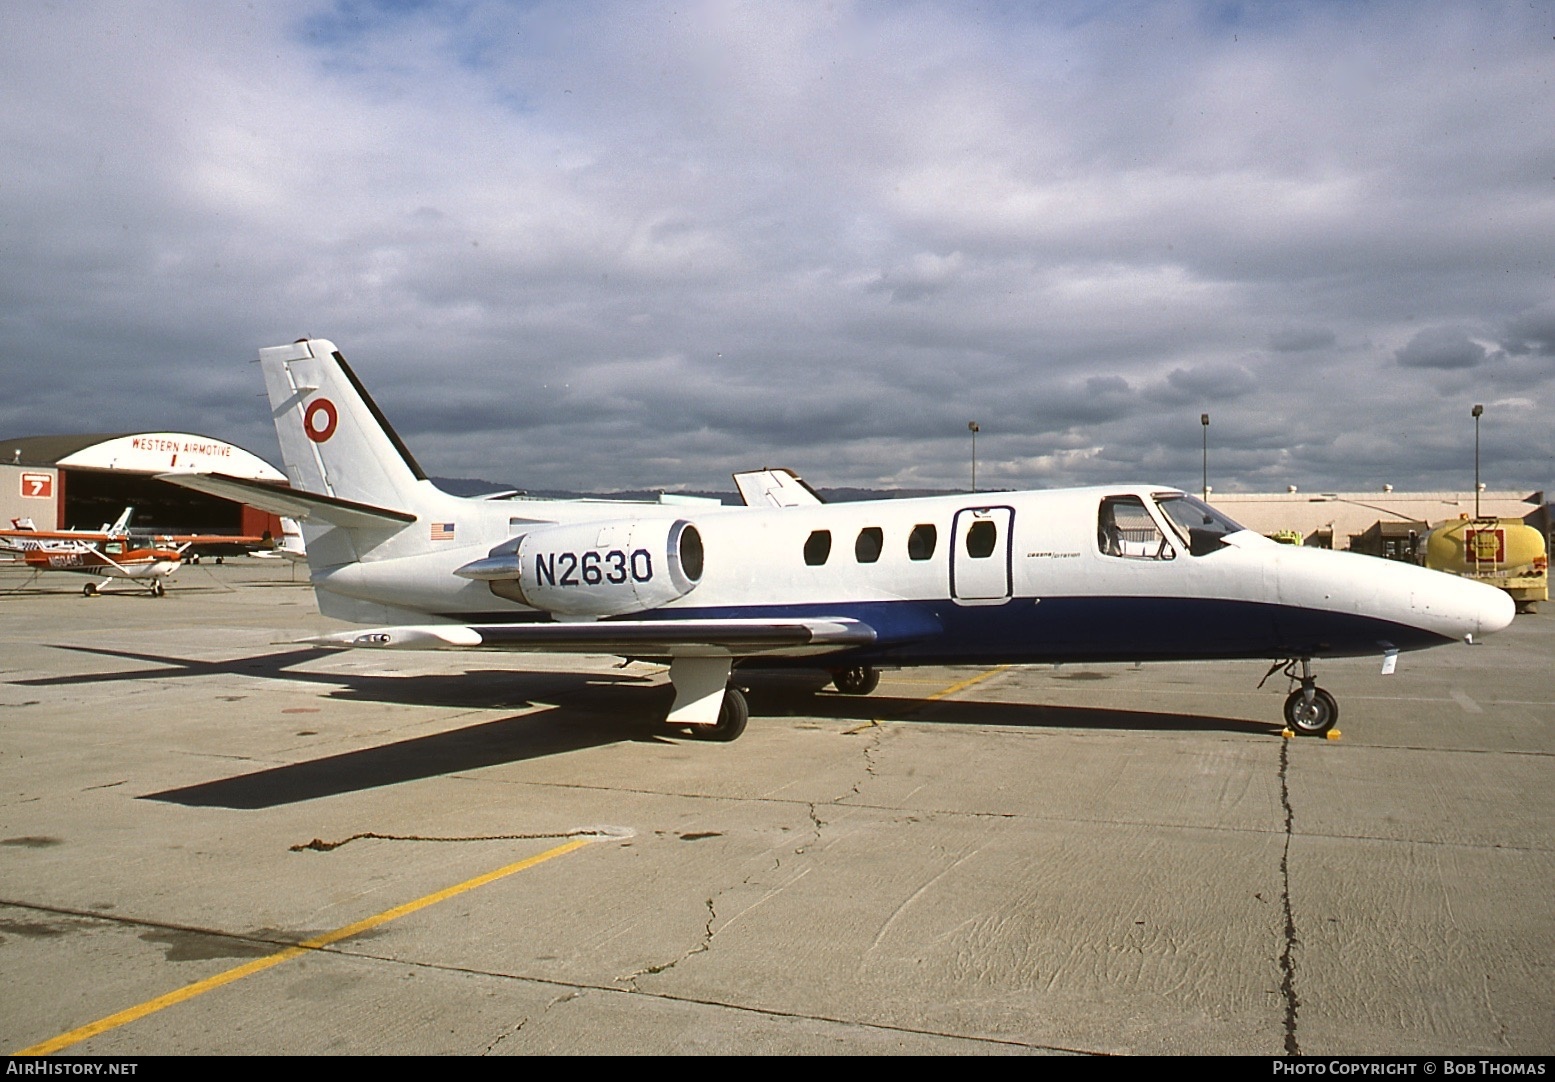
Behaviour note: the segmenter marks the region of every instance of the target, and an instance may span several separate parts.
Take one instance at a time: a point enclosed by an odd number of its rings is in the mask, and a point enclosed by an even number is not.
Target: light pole
[[[976,436],[980,429],[978,422],[974,421],[968,421],[968,428],[971,434],[972,446],[972,476],[971,491],[976,493],[976,470],[977,466],[976,447]]]
[[[1207,503],[1209,491],[1207,480],[1207,433],[1210,422],[1209,413],[1201,413],[1201,422],[1203,438],[1202,483],[1202,498]]]
[[[1475,422],[1475,518],[1479,519],[1480,513],[1480,419],[1484,411],[1483,404],[1475,404],[1471,412]]]

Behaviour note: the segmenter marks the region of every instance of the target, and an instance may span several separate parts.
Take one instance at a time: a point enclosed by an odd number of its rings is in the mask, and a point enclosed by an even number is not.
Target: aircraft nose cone
[[[1446,624],[1439,629],[1462,638],[1478,638],[1502,630],[1511,623],[1515,615],[1515,603],[1506,591],[1469,579],[1426,572],[1434,577],[1430,593],[1416,593],[1417,610],[1428,616],[1439,616]]]
[[[1515,603],[1510,595],[1502,590],[1476,583],[1482,586],[1487,594],[1479,599],[1477,622],[1477,634],[1485,635],[1500,631],[1512,623],[1516,610]]]

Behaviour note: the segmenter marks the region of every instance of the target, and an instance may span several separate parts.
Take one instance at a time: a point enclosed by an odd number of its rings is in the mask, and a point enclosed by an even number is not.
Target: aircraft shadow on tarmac
[[[539,707],[530,712],[354,751],[141,796],[170,803],[254,810],[625,742],[664,742],[679,736],[661,720],[672,695],[669,687],[649,688],[650,677],[628,673],[588,674],[506,668],[450,674],[396,675],[306,671],[292,667],[334,653],[305,648],[218,661],[193,660],[154,653],[62,645],[66,650],[139,662],[153,667],[11,681],[32,687],[222,675],[257,677],[329,687],[324,699],[465,708]],[[741,676],[757,726],[761,718],[800,717],[851,721],[1041,729],[1271,733],[1279,729],[1265,722],[1204,715],[958,699],[945,701],[877,695],[858,697],[822,691],[827,679],[821,674],[755,672]]]
[[[186,787],[148,794],[140,798],[184,805],[255,810],[463,772],[632,740],[651,740],[659,726],[646,717],[635,720],[590,713],[578,716],[557,706],[530,713]]]
[[[1064,706],[1025,702],[997,702],[968,699],[938,700],[892,697],[878,693],[860,697],[825,692],[790,681],[766,685],[758,676],[747,684],[752,719],[784,716],[922,724],[1041,729],[1048,728],[1077,728],[1093,730],[1212,732],[1216,731],[1249,734],[1271,734],[1280,732],[1282,726],[1263,721],[1206,715],[1083,706]]]

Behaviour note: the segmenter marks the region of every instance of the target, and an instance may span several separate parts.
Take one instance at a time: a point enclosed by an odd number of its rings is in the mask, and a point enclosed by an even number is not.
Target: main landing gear
[[[1301,684],[1286,697],[1283,709],[1285,721],[1289,729],[1300,735],[1322,736],[1328,733],[1338,720],[1338,703],[1330,692],[1317,686],[1309,656],[1287,662],[1284,666],[1284,673],[1292,681]],[[1277,662],[1265,678],[1281,667]],[[1295,675],[1298,662],[1301,670],[1301,676]]]
[[[867,665],[860,665],[833,671],[833,684],[837,691],[846,695],[868,695],[878,687],[881,678],[877,669]]]
[[[748,704],[742,690],[730,682],[732,658],[716,657],[676,657],[671,660],[670,677],[677,697],[665,721],[673,727],[688,729],[696,738],[721,742],[734,741],[744,732],[749,718]]]
[[[84,585],[82,591],[84,597],[90,598],[99,596],[103,588],[113,580],[109,579],[101,583],[89,582]],[[165,594],[165,588],[162,579],[153,579],[148,589],[153,597],[162,598]]]
[[[707,740],[723,742],[733,741],[744,732],[749,718],[749,710],[747,701],[742,691],[731,684],[725,690],[719,713],[717,722],[709,727],[702,727],[700,731],[694,730],[699,737]]]

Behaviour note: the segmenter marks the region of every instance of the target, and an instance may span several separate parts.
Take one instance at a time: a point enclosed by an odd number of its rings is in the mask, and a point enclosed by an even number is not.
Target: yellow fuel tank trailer
[[[1516,601],[1518,612],[1533,612],[1535,602],[1548,599],[1548,559],[1544,537],[1539,531],[1516,519],[1463,518],[1436,528],[1427,537],[1425,563],[1428,568],[1470,577],[1505,590]]]

